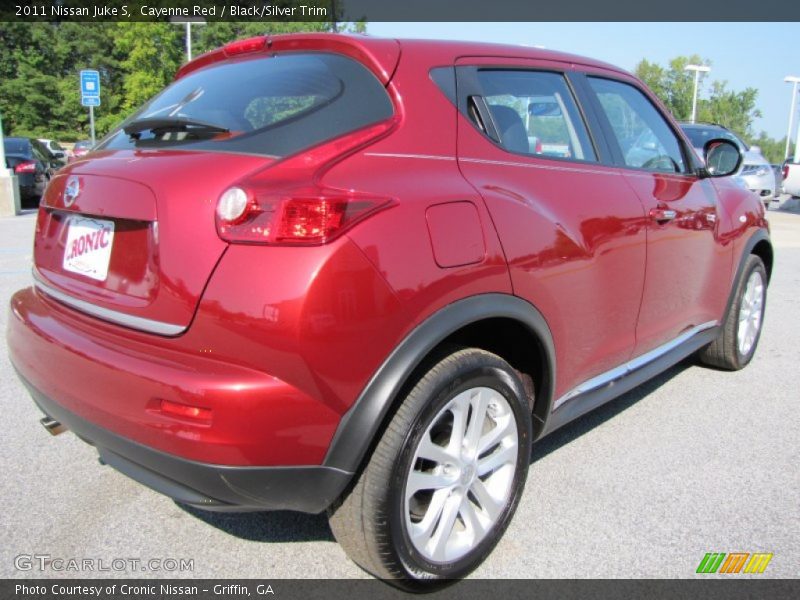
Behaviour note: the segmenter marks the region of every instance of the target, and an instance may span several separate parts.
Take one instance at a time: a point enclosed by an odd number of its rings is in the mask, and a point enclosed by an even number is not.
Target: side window
[[[662,116],[642,92],[631,85],[602,78],[588,77],[589,83],[596,94],[613,131],[626,166],[664,172],[686,172],[686,167],[680,143]]]
[[[581,115],[563,76],[556,73],[535,71],[482,69],[477,72],[478,82],[502,147],[511,152],[531,155],[592,161],[597,159]]]
[[[32,154],[35,158],[42,162],[46,164],[49,162],[49,158],[48,153],[44,146],[37,141],[31,139],[31,144]]]

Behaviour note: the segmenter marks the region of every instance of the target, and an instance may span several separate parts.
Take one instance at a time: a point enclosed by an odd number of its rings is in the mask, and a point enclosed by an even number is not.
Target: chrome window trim
[[[37,290],[70,307],[96,318],[132,329],[164,336],[175,336],[184,332],[188,328],[185,326],[130,315],[95,305],[87,301],[79,299],[56,289],[44,282],[40,273],[34,268],[33,273],[34,283]]]
[[[718,321],[710,321],[691,328],[672,340],[619,366],[594,377],[577,386],[556,400],[553,405],[553,410],[557,409],[569,400],[614,382],[643,367],[671,351],[701,332],[717,326]]]

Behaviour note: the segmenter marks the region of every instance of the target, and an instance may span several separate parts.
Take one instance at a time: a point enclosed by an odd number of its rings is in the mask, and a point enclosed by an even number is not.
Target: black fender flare
[[[538,382],[537,396],[545,402],[543,415],[549,415],[553,401],[555,374],[555,352],[551,331],[541,313],[530,303],[516,296],[500,293],[488,293],[474,296],[449,304],[429,317],[409,333],[375,372],[352,406],[342,417],[330,444],[323,465],[352,473],[357,471],[383,425],[402,388],[414,370],[431,351],[451,334],[472,323],[491,318],[509,318],[525,326],[540,342],[547,375],[544,382]]]
[[[731,281],[731,287],[728,300],[722,316],[723,321],[727,316],[735,299],[734,296],[737,284],[742,275],[745,263],[747,259],[753,252],[756,245],[763,241],[767,243],[773,256],[774,256],[774,250],[769,235],[765,229],[759,229],[754,232],[743,246],[738,262],[734,276]],[[768,277],[771,277],[771,270],[767,264],[768,272]]]

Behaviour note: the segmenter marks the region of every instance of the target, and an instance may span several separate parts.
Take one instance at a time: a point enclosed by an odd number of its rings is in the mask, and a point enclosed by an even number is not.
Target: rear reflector
[[[204,408],[177,403],[166,400],[161,400],[160,404],[160,408],[163,413],[174,416],[206,422],[210,422],[212,413],[211,409]]]
[[[35,161],[26,161],[17,164],[14,169],[15,173],[32,173],[36,171],[36,166],[37,166]]]

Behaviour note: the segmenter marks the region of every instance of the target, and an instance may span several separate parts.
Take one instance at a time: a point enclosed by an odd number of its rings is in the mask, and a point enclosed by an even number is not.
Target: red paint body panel
[[[46,191],[39,215],[33,260],[43,278],[65,292],[88,299],[100,306],[135,316],[185,326],[191,321],[204,286],[226,246],[216,233],[214,214],[218,197],[233,181],[273,162],[265,157],[162,150],[95,152],[90,159],[76,162],[62,169]],[[67,218],[71,213],[114,220],[117,231],[108,280],[102,283],[62,270]],[[73,206],[65,207],[63,201],[64,187],[71,176],[79,179],[81,190]]]
[[[279,163],[266,156],[159,149],[93,153],[63,169],[49,186],[37,226],[34,261],[47,285],[104,309],[185,327],[183,334],[170,338],[115,325],[63,305],[40,291],[22,290],[12,298],[8,337],[12,362],[30,384],[71,411],[116,434],[175,456],[221,465],[321,465],[338,425],[375,373],[410,332],[453,302],[484,293],[514,294],[539,309],[552,333],[556,356],[555,396],[668,340],[689,326],[722,318],[736,262],[749,235],[767,226],[760,202],[730,182],[639,172],[606,165],[510,154],[486,140],[432,81],[430,68],[463,64],[494,64],[585,71],[631,80],[624,72],[595,61],[536,49],[450,42],[375,40],[363,36],[304,35],[272,38],[267,52],[309,50],[339,52],[361,61],[385,84],[395,106],[395,118],[382,137],[306,173],[298,166],[315,151]],[[214,214],[219,195],[229,186],[250,180],[263,187],[294,185],[300,172],[315,186],[392,199],[386,208],[360,221],[328,244],[293,247],[225,243],[217,233]],[[121,251],[112,259],[108,281],[99,283],[62,271],[64,224],[69,213],[115,220]],[[159,411],[161,400],[211,410],[210,423],[200,423]],[[66,208],[61,200],[68,177],[78,177],[83,189],[75,205]],[[679,219],[661,227],[648,214],[663,205],[679,211]],[[184,66],[178,76],[226,58],[218,49]]]

